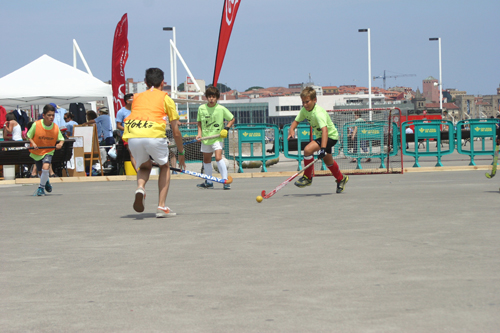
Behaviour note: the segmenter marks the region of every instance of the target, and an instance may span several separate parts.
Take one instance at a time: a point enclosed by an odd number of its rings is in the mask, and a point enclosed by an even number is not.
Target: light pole
[[[441,57],[441,39],[440,37],[438,38],[429,38],[429,41],[436,41],[437,39],[439,46],[439,85],[440,98],[439,96],[440,102],[440,109],[442,112],[442,102],[443,98],[442,93],[442,76]]]
[[[358,32],[367,32],[368,36],[368,88],[369,106],[370,110],[372,108],[371,85],[371,49],[370,34],[370,30],[369,28],[367,29],[358,29]]]
[[[175,98],[177,97],[176,90],[177,92],[177,65],[176,61],[177,57],[175,53],[170,46],[170,58],[171,78],[171,84],[172,88],[171,89],[172,97]],[[173,43],[176,47],[176,36],[175,27],[165,27],[164,26],[163,31],[172,31],[173,33]]]

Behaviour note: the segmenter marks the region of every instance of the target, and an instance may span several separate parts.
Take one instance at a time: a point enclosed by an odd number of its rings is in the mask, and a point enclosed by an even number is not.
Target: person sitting
[[[74,115],[71,113],[69,112],[64,115],[64,119],[66,122],[65,127],[66,125],[66,133],[68,137],[73,136],[73,134],[74,126],[79,124],[75,121],[74,120]]]
[[[96,124],[97,126],[97,131],[98,137],[100,141],[100,145],[110,146],[116,143],[113,136],[113,131],[109,114],[109,109],[106,107],[101,107],[99,110],[99,116],[93,119],[93,116],[97,114],[93,111],[91,113],[92,119],[89,119],[89,114],[91,111],[87,111],[87,122],[83,125]]]

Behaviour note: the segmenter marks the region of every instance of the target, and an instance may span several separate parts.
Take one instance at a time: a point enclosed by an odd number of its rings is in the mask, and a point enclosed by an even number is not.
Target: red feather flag
[[[112,86],[114,106],[115,115],[125,105],[124,101],[125,90],[125,67],[128,57],[128,46],[129,46],[127,37],[128,33],[128,19],[127,14],[124,14],[121,19],[116,28],[113,42],[112,61]]]
[[[213,86],[217,87],[217,84],[220,72],[224,59],[227,48],[232,30],[238,9],[240,4],[240,0],[225,0],[223,10],[220,29],[216,58],[214,74],[213,82]]]

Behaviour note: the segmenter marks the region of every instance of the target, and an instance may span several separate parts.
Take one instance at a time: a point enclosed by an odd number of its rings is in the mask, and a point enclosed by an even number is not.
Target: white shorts
[[[130,138],[128,141],[128,146],[132,155],[136,161],[136,165],[137,169],[141,166],[140,165],[150,160],[150,155],[159,165],[163,165],[169,162],[169,157],[168,138]]]
[[[201,149],[200,149],[202,153],[212,153],[217,150],[222,150],[223,148],[222,143],[221,141],[217,141],[211,145],[206,145],[202,143],[201,145]]]

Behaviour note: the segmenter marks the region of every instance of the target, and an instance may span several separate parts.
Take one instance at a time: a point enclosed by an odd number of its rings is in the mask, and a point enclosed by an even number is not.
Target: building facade
[[[422,93],[427,103],[434,102],[439,102],[439,91],[438,80],[434,78],[430,75],[429,77],[423,80],[423,89]]]

